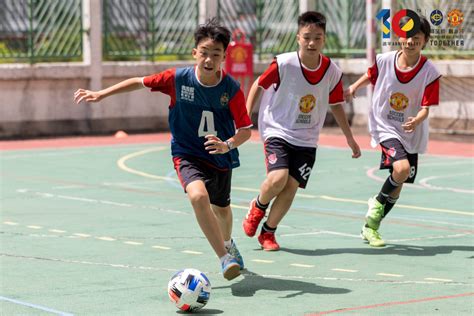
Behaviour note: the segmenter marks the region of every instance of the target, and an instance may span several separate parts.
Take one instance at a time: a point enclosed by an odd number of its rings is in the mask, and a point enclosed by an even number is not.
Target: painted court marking
[[[131,159],[154,152],[166,150],[168,147],[156,147],[143,150],[126,155],[120,158],[117,162],[117,166],[124,171],[144,177],[158,180],[178,182],[180,180],[167,176],[160,176],[137,170],[127,166],[126,162]],[[401,208],[414,209],[418,210],[453,214],[470,216],[474,216],[474,213],[455,210],[424,207],[409,205],[397,204],[397,207]],[[358,200],[334,197],[323,195],[318,196],[318,195],[305,194],[297,193],[296,196],[304,198],[315,199],[321,199],[340,202],[344,202],[360,204],[365,204],[368,202],[364,200]],[[250,188],[238,187],[233,186],[232,189],[247,192],[259,192],[259,190]],[[375,171],[375,167],[366,172],[371,172]]]
[[[0,295],[0,300],[6,301],[20,305],[40,310],[52,313],[63,316],[73,316],[73,314],[56,310],[54,309],[39,305],[21,301],[1,296]]]
[[[308,314],[306,316],[315,316],[331,314],[336,313],[341,313],[358,310],[362,310],[378,308],[385,307],[400,305],[404,305],[417,303],[430,301],[450,299],[469,296],[473,296],[474,292],[470,292],[466,293],[459,294],[446,296],[431,297],[404,301],[389,302],[371,305],[361,306],[356,307],[344,308],[333,310]]]

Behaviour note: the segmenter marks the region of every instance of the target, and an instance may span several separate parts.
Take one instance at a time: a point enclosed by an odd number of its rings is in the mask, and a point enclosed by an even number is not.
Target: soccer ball
[[[190,312],[199,310],[206,305],[210,297],[211,285],[209,280],[203,273],[196,269],[189,269],[184,269],[177,272],[170,278],[168,285],[168,295],[173,303],[181,310]]]

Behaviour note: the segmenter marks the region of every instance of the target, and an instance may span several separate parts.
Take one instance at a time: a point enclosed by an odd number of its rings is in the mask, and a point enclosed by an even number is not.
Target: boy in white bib
[[[401,50],[377,55],[375,64],[345,92],[346,101],[350,101],[359,88],[370,83],[374,84],[374,90],[368,123],[373,147],[380,143],[382,154],[380,169],[390,169],[390,174],[378,194],[368,200],[368,211],[366,215],[366,222],[361,231],[361,237],[369,242],[371,246],[382,248],[385,244],[378,231],[381,221],[391,210],[399,197],[404,182],[413,184],[417,171],[418,154],[426,151],[429,131],[427,119],[430,107],[438,105],[439,101],[439,81],[440,75],[434,66],[421,52],[428,41],[430,34],[430,26],[426,18],[420,17],[420,31],[411,37],[399,39]],[[407,22],[402,19],[401,23]]]
[[[318,139],[329,107],[342,130],[352,151],[352,158],[360,157],[360,149],[352,134],[342,105],[344,101],[341,70],[327,57],[320,53],[324,45],[326,20],[322,13],[310,11],[299,16],[297,39],[299,46],[299,51],[278,55],[269,67],[252,86],[247,101],[247,110],[249,114],[257,103],[258,105],[263,93],[259,114],[259,132],[264,143],[267,171],[267,176],[261,186],[259,195],[252,201],[247,215],[243,223],[244,231],[249,237],[253,237],[271,201],[273,200],[267,220],[263,225],[258,241],[263,249],[269,251],[279,250],[280,246],[276,241],[275,234],[278,225],[288,211],[299,187],[305,188],[314,164]]]

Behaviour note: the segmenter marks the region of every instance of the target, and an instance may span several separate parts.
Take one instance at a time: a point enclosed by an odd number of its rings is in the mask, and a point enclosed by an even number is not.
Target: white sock
[[[224,241],[224,245],[227,250],[229,250],[231,246],[232,242],[232,238],[226,241]]]
[[[231,255],[227,253],[227,254],[219,258],[221,262],[221,264]]]

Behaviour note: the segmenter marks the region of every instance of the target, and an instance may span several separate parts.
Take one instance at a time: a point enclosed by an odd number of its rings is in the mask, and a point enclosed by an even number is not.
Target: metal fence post
[[[90,67],[90,84],[89,88],[92,90],[100,90],[102,87],[102,26],[101,22],[102,12],[102,0],[82,0],[83,18],[83,62]]]
[[[316,8],[316,0],[299,0],[299,14],[301,14],[308,11],[314,11]]]

